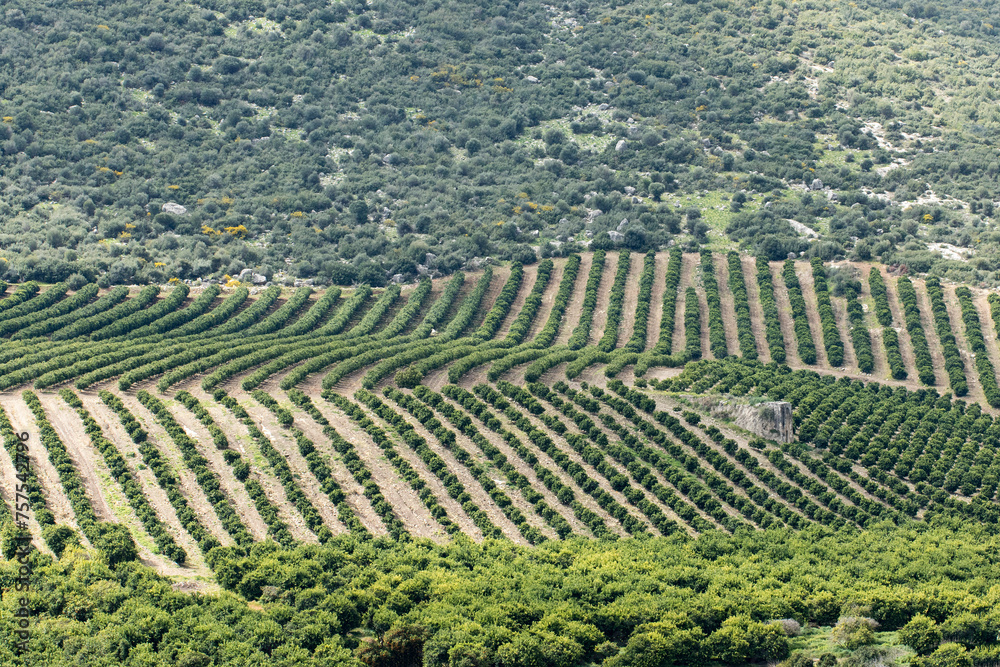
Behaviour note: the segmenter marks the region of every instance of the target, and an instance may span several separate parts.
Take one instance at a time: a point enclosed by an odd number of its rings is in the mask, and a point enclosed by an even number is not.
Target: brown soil
[[[847,312],[846,298],[836,297],[831,297],[831,303],[839,334],[844,346],[844,360],[843,367],[850,372],[856,373],[861,375],[858,365],[857,358],[853,346],[853,341],[851,337],[850,324]]]
[[[176,474],[179,488],[188,503],[195,512],[208,531],[225,545],[233,545],[233,539],[224,528],[215,511],[196,479],[193,473],[184,462],[182,455],[167,433],[155,420],[153,416],[132,394],[113,392],[117,395],[131,413],[140,423],[148,435],[148,442],[156,448]]]
[[[533,265],[524,267],[524,271],[519,290],[494,338],[497,340],[503,339],[507,334],[523,308],[526,300],[535,285],[537,278],[538,269],[537,265]]]
[[[788,291],[783,278],[782,272],[783,264],[779,262],[771,262],[769,265],[771,273],[775,300],[781,330],[785,346],[786,364],[793,367],[806,368],[798,354],[797,343]]]
[[[77,394],[88,411],[101,428],[106,438],[114,444],[142,490],[145,497],[176,542],[187,552],[187,566],[209,573],[197,544],[181,524],[166,494],[158,484],[154,475],[145,465],[139,469],[142,459],[137,447],[122,426],[117,416],[92,391],[82,391]]]
[[[320,489],[318,481],[308,468],[308,464],[298,450],[298,445],[288,430],[281,426],[272,412],[262,406],[258,402],[241,390],[233,389],[229,393],[244,407],[275,449],[283,456],[292,472],[296,484],[320,515],[325,526],[335,534],[347,532],[346,528],[339,520],[337,510],[326,494]],[[312,539],[313,534],[299,514],[296,510],[295,517],[302,522],[302,530]],[[284,401],[284,407],[293,408],[289,401]],[[273,390],[267,392],[278,400]],[[283,488],[282,495],[286,495]]]
[[[447,539],[447,535],[440,524],[434,519],[418,496],[406,482],[401,479],[382,451],[367,434],[335,406],[325,400],[318,398],[313,402],[338,434],[353,445],[357,454],[370,472],[374,481],[397,517],[411,534],[417,537],[423,537],[442,542]]]
[[[815,293],[814,282],[810,263],[795,262],[796,273],[806,305],[807,317],[816,351],[817,365],[823,368],[832,368],[827,356],[823,336],[823,329],[818,310],[818,300]]]
[[[741,256],[741,263],[744,283],[746,287],[750,309],[751,327],[755,340],[759,360],[768,364],[771,360],[770,351],[767,340],[764,313],[760,298],[760,289],[756,277],[756,265],[753,257]]]
[[[381,520],[363,493],[363,489],[351,475],[343,463],[338,452],[332,448],[320,425],[301,409],[292,404],[285,393],[279,390],[270,390],[269,394],[284,405],[292,405],[291,410],[295,418],[294,424],[310,439],[326,461],[333,477],[345,495],[345,500],[363,526],[376,536],[389,534]],[[333,524],[328,524],[333,531]],[[315,402],[323,399],[317,398]]]
[[[49,422],[64,445],[68,454],[82,481],[85,494],[90,502],[96,518],[100,521],[117,522],[115,514],[102,493],[100,476],[110,479],[110,475],[100,453],[94,450],[78,416],[59,396],[38,391],[38,396]]]
[[[893,319],[893,325],[898,334],[900,351],[907,374],[908,379],[919,382],[919,375],[916,368],[914,351],[906,325],[906,319],[899,299],[896,279],[892,278],[884,268],[880,267],[886,286],[888,300]]]
[[[422,424],[407,411],[386,399],[387,403],[393,406],[427,443],[430,449],[444,460],[449,470],[458,478],[473,501],[503,533],[505,537],[519,544],[528,544],[516,526],[507,518],[481,485],[473,476],[467,467],[459,462],[451,451],[442,446],[436,437]],[[478,463],[486,465],[489,463],[485,456],[462,434],[452,429],[448,429],[455,432],[457,441]],[[450,426],[442,416],[439,421],[447,428]]]
[[[607,320],[607,311],[610,300],[610,294],[615,278],[618,260],[618,253],[607,253],[603,269],[602,278],[598,288],[597,299],[593,314],[588,344],[595,345],[603,335]]]
[[[55,523],[68,525],[80,535],[81,541],[85,546],[90,547],[88,539],[81,532],[76,522],[75,514],[62,486],[58,473],[49,459],[47,450],[41,441],[39,431],[34,416],[19,393],[17,394],[3,394],[0,399],[15,431],[19,433],[25,431],[30,434],[28,456],[44,495],[47,507],[55,516]]]
[[[977,310],[988,355],[993,365],[995,371],[1000,368],[1000,345],[998,345],[997,331],[992,320],[991,308],[987,298],[989,292],[981,292],[977,291],[973,293],[973,301]]]
[[[639,282],[643,268],[644,260],[644,255],[640,253],[632,253],[630,257],[630,264],[629,273],[625,288],[622,315],[619,327],[617,343],[616,347],[623,347],[630,339],[634,330],[636,313],[638,304]]]
[[[988,405],[979,377],[978,371],[975,362],[975,356],[971,350],[966,333],[966,329],[962,314],[961,305],[955,293],[956,285],[942,284],[944,299],[952,330],[965,370],[969,398],[984,406]]]
[[[231,466],[223,458],[220,450],[216,449],[207,430],[188,409],[176,401],[162,397],[160,399],[176,421],[195,444],[199,453],[207,460],[209,469],[219,478],[221,490],[255,540],[264,540],[268,535],[267,526],[258,512],[243,483],[236,479]],[[214,401],[207,401],[197,384],[188,384],[187,389],[202,402],[230,440],[231,446],[245,457],[251,468],[251,475],[268,490],[268,481],[263,474],[261,461],[255,447],[251,447],[248,437],[238,438],[234,425],[223,420]],[[268,493],[269,500],[274,504],[275,498]],[[278,505],[281,520],[286,519]]]
[[[663,300],[666,289],[665,281],[669,257],[669,253],[657,253],[654,268],[654,276],[650,299],[650,307],[647,325],[647,332],[645,350],[649,351],[658,343],[663,313]]]
[[[540,306],[530,327],[528,333],[523,342],[527,342],[533,340],[545,325],[549,318],[555,304],[555,299],[564,274],[566,263],[565,259],[555,260],[548,285],[542,295]]]
[[[23,502],[23,498],[17,498],[16,493],[18,482],[16,478],[17,471],[11,458],[5,447],[0,446],[0,502],[5,502],[13,518],[15,515],[14,510],[15,500]],[[33,546],[47,554],[52,554],[42,538],[41,527],[35,518],[34,513],[38,508],[33,508],[27,514],[27,527],[32,537]]]
[[[562,345],[567,343],[573,331],[579,322],[582,312],[586,287],[593,261],[593,253],[581,254],[581,261],[572,293],[564,315],[563,320],[554,344]]]
[[[676,354],[685,349],[685,340],[686,336],[684,319],[685,309],[685,298],[686,288],[694,285],[696,271],[699,255],[695,254],[682,254],[681,273],[675,309],[674,332],[672,342],[672,352]]]
[[[463,412],[473,423],[485,438],[502,452],[515,470],[527,478],[532,488],[540,493],[548,505],[565,519],[573,529],[574,534],[592,537],[591,531],[578,520],[571,510],[562,505],[554,495],[537,477],[532,467],[525,462],[500,436],[486,426],[475,416],[447,397],[443,397],[445,401]],[[534,507],[525,500],[520,490],[508,487],[508,494],[516,504],[524,513],[530,523],[550,537],[556,536],[553,529],[535,513]]]
[[[741,351],[736,317],[734,297],[729,284],[728,257],[723,254],[713,253],[713,260],[715,268],[716,278],[719,290],[723,322],[729,355],[741,356]]]
[[[949,387],[950,383],[945,367],[945,362],[943,354],[943,350],[932,314],[931,305],[924,281],[913,279],[912,282],[916,293],[918,307],[920,311],[921,323],[928,343],[936,379],[936,386]]]

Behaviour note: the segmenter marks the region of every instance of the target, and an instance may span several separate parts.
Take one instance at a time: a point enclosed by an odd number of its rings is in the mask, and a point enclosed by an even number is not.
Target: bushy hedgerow
[[[708,308],[708,315],[710,350],[716,358],[723,358],[729,355],[721,309],[721,301],[712,252],[704,249],[701,253],[701,265],[702,281],[704,286]]]
[[[811,328],[808,321],[807,308],[795,268],[795,260],[787,259],[783,266],[783,278],[786,285],[792,312],[793,322],[799,356],[802,362],[808,364],[816,364],[817,358]]]
[[[597,345],[602,352],[610,352],[616,348],[620,324],[622,319],[626,285],[629,271],[631,266],[631,255],[627,250],[623,250],[619,254],[615,280],[611,290],[607,312],[607,317],[603,334]]]
[[[674,248],[670,251],[665,280],[665,288],[662,306],[662,313],[660,325],[659,338],[652,351],[657,354],[670,354],[672,350],[673,337],[676,317],[676,306],[681,278],[681,271],[683,255],[679,248]]]
[[[518,262],[512,265],[510,274],[499,295],[482,323],[473,336],[481,340],[491,340],[499,329],[502,323],[509,313],[512,305],[519,291],[523,279],[524,271],[522,264]]]
[[[92,303],[72,309],[61,315],[53,314],[49,317],[24,328],[12,334],[12,340],[25,339],[43,336],[58,330],[80,319],[85,319],[115,306],[128,296],[128,286],[116,286]],[[83,293],[86,288],[82,288],[78,294]],[[97,288],[94,284],[93,289],[96,294]]]
[[[77,310],[87,304],[96,296],[98,289],[97,285],[92,283],[84,286],[72,296],[63,298],[68,289],[68,285],[63,283],[52,287],[40,297],[31,300],[19,307],[6,311],[0,319],[0,336],[11,336],[37,324],[47,321]]]
[[[869,282],[870,290],[875,306],[875,312],[878,322],[885,327],[892,326],[893,320],[891,309],[889,304],[888,295],[886,284],[879,267],[872,267],[869,273]]]
[[[811,262],[814,284],[814,290],[817,300],[817,306],[822,328],[824,345],[830,365],[836,367],[842,366],[844,362],[844,344],[837,325],[827,284],[826,272],[821,259],[814,257]]]
[[[603,274],[606,255],[605,250],[597,250],[592,257],[592,265],[588,277],[579,321],[573,331],[568,342],[570,348],[576,350],[586,346],[589,339],[591,326],[596,305],[599,287]]]
[[[701,358],[701,329],[700,308],[696,290],[692,287],[688,287],[685,294],[685,352],[689,358],[696,359]]]
[[[733,296],[738,338],[741,356],[746,359],[756,359],[758,355],[754,335],[752,329],[752,322],[746,285],[739,253],[735,251],[727,253],[728,277],[728,285]]]
[[[124,336],[133,337],[129,335],[134,330],[139,329],[169,314],[179,310],[181,305],[187,297],[190,289],[187,285],[182,284],[173,288],[166,298],[142,310],[135,312],[128,316],[118,319],[91,333],[91,340],[102,340]]]
[[[756,276],[764,318],[765,333],[772,362],[781,363],[786,359],[785,343],[780,326],[780,321],[774,293],[773,280],[769,264],[766,258],[758,257],[756,261]]]
[[[639,286],[633,332],[629,340],[623,348],[624,351],[635,353],[641,352],[645,349],[647,336],[648,320],[651,306],[650,302],[654,278],[656,256],[655,251],[651,251],[645,256],[642,272],[639,279]]]
[[[956,296],[960,302],[966,337],[974,357],[978,375],[987,402],[993,407],[1000,407],[1000,388],[997,383],[995,369],[989,356],[982,330],[982,325],[977,308],[974,303],[971,290],[967,287],[962,286],[956,289]]]
[[[910,335],[911,343],[914,351],[916,367],[920,381],[927,385],[934,385],[936,381],[931,354],[921,320],[921,315],[917,300],[916,292],[910,279],[904,276],[897,281],[897,288],[906,321],[906,328]]]
[[[52,340],[65,340],[88,335],[114,322],[125,319],[147,307],[153,302],[159,292],[160,288],[154,285],[147,285],[141,289],[138,295],[125,301],[110,309],[83,319],[76,320],[69,326],[54,332],[51,336]]]
[[[855,289],[849,287],[845,293],[852,343],[859,369],[862,373],[871,373],[874,368],[874,358],[872,350],[871,334],[865,322],[863,307]]]
[[[935,326],[942,347],[946,370],[952,390],[956,396],[965,396],[968,392],[968,385],[965,368],[944,300],[944,294],[939,279],[935,277],[930,277],[925,282]]]

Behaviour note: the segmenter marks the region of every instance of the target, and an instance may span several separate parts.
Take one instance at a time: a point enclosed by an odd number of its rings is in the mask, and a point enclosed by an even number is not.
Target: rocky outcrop
[[[782,401],[773,401],[751,404],[746,401],[733,398],[721,399],[713,399],[710,404],[702,404],[713,416],[732,421],[735,425],[763,438],[781,443],[794,442],[792,407],[790,403]]]

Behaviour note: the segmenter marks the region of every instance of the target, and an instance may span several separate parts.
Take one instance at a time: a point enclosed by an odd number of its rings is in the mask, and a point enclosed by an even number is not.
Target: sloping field
[[[68,539],[101,546],[126,530],[144,562],[202,589],[213,586],[205,556],[217,545],[324,543],[338,535],[445,540],[459,532],[477,541],[495,537],[526,545],[572,536],[620,538],[820,524],[836,528],[950,515],[995,525],[998,477],[997,318],[1000,301],[981,292],[845,263],[832,267],[803,261],[760,265],[735,253],[644,256],[621,252],[494,268],[404,287],[249,292],[246,288],[163,295],[146,288],[127,297],[93,290],[75,302],[81,317],[67,319],[37,285],[13,286],[0,301],[0,409],[5,451],[0,458],[0,479],[14,479],[18,432],[29,432],[34,491],[29,536],[38,547],[59,553]],[[751,406],[787,401],[795,436],[786,442],[768,440],[753,421],[733,418],[719,404]],[[762,363],[783,350],[787,365]]]

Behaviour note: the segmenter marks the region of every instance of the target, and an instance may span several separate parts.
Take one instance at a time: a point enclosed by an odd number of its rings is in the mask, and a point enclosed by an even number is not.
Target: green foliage
[[[619,253],[615,279],[611,289],[607,311],[607,317],[604,330],[601,338],[597,344],[599,350],[606,353],[610,352],[616,348],[623,311],[626,284],[631,266],[631,257],[628,251],[624,250]]]
[[[900,642],[910,647],[920,655],[928,655],[937,649],[942,640],[942,634],[934,620],[922,614],[917,614],[904,626],[898,631],[898,637]]]
[[[700,308],[696,292],[693,287],[688,287],[685,294],[685,352],[689,359],[697,359],[701,357],[701,327]]]
[[[574,350],[578,350],[586,346],[590,335],[590,330],[597,301],[597,294],[603,273],[606,254],[604,250],[597,250],[592,257],[592,263],[585,289],[584,298],[580,318],[569,339],[568,346]]]
[[[733,296],[736,316],[737,333],[740,347],[740,355],[746,359],[757,359],[757,349],[753,332],[745,278],[739,253],[733,251],[727,254],[728,281],[729,289]]]
[[[933,317],[940,342],[942,346],[946,370],[952,390],[956,396],[965,396],[968,392],[968,385],[966,379],[965,367],[957,343],[944,299],[944,294],[939,279],[932,277],[927,279],[925,283],[929,298]]]
[[[842,366],[844,361],[844,344],[841,339],[834,315],[829,291],[827,287],[827,276],[822,261],[818,258],[813,258],[811,262],[815,295],[817,299],[818,313],[821,324],[824,344],[830,365],[836,367]]]
[[[780,364],[786,360],[785,343],[781,332],[780,323],[774,292],[773,280],[768,261],[764,258],[758,257],[756,261],[756,277],[758,284],[761,304],[764,316],[765,333],[772,361]]]
[[[892,326],[893,320],[888,298],[888,294],[885,282],[879,267],[872,267],[869,274],[869,279],[870,291],[875,304],[875,312],[879,323],[884,327]]]
[[[815,364],[817,359],[813,335],[808,319],[807,308],[795,267],[795,260],[789,259],[784,262],[782,275],[787,289],[792,312],[794,331],[797,343],[798,354],[803,363],[810,364]]]
[[[960,304],[965,333],[970,348],[975,357],[975,363],[980,383],[987,402],[994,407],[1000,407],[1000,388],[997,384],[995,369],[989,357],[984,338],[979,313],[974,303],[971,291],[965,285],[957,288],[955,292]]]
[[[717,283],[713,255],[710,251],[703,250],[701,254],[701,276],[705,291],[708,307],[709,340],[711,353],[717,358],[723,358],[729,355],[726,339],[721,309],[721,300]]]
[[[922,383],[933,386],[936,382],[932,359],[921,319],[921,312],[917,302],[916,292],[910,279],[904,276],[898,279],[897,286],[900,302],[903,308],[907,331],[909,332],[919,378]]]

